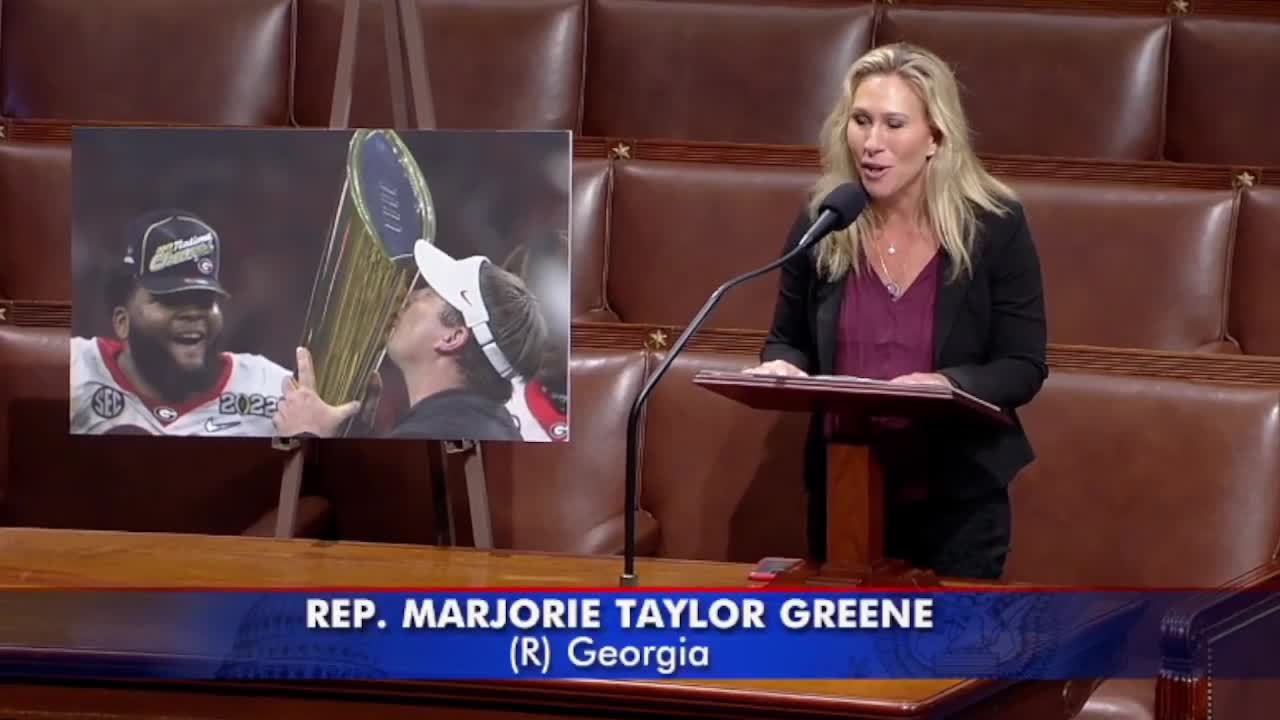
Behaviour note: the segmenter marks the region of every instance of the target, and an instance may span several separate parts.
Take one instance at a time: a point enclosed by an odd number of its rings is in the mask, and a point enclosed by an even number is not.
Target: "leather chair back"
[[[71,300],[71,149],[66,145],[0,142],[0,298],[50,301]]]
[[[1235,201],[1233,191],[1019,177],[1010,181],[1023,200],[1042,265],[1050,342],[1181,351],[1214,350],[1237,351],[1226,339],[1227,294]]]
[[[1280,388],[1186,381],[1056,370],[1021,416],[1039,459],[1012,483],[1014,530],[1007,579],[1092,586],[1215,586],[1272,559],[1280,543]]]
[[[804,206],[808,188],[817,177],[817,169],[657,161],[628,161],[615,164],[609,231],[608,294],[610,306],[624,322],[685,325],[717,286],[733,277],[778,258],[788,231]],[[778,283],[776,272],[739,287],[722,301],[705,327],[767,328],[771,321]]]
[[[1248,189],[1242,194],[1232,266],[1230,308],[1230,330],[1245,352],[1250,354],[1280,356],[1280,290],[1277,286],[1275,274],[1280,267],[1280,186],[1260,186]]]
[[[605,276],[608,251],[608,213],[612,184],[611,164],[605,159],[575,158],[573,168],[572,220],[570,230],[572,247],[571,258],[571,316],[576,320],[604,322],[617,321],[617,317],[608,307],[605,297]]]
[[[963,101],[974,132],[975,147],[985,153],[1125,159],[1157,159],[1161,153],[1165,67],[1169,28],[1166,18],[1035,11],[1025,9],[921,8],[886,7],[876,33],[877,44],[906,40],[930,49],[952,65],[963,88]]]
[[[52,119],[71,121],[149,122],[230,125],[288,125],[290,117],[290,96],[293,67],[293,0],[135,0],[114,0],[109,3],[81,3],[58,0],[17,0],[3,3],[0,16],[0,115],[23,119]]]
[[[717,140],[730,142],[816,145],[822,124],[836,99],[840,83],[850,64],[870,47],[874,13],[872,2],[797,3],[784,0],[671,2],[659,0],[588,0],[588,30],[583,132],[589,136]]]
[[[438,128],[513,129],[577,129],[579,116],[585,13],[581,0],[416,0]],[[303,126],[328,127],[333,98],[337,57],[345,0],[299,0],[298,68],[295,118]],[[381,2],[362,2],[358,28],[350,127],[393,127],[393,117]]]
[[[1273,85],[1277,48],[1280,44],[1280,18],[1204,16],[1198,15],[1173,18],[1169,56],[1166,157],[1171,161],[1254,166],[1280,166],[1280,135],[1274,131],[1280,123],[1280,101],[1274,93],[1259,90]]]

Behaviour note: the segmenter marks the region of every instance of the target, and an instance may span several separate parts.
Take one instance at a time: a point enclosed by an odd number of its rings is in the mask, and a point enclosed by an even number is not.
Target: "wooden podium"
[[[885,557],[885,481],[873,447],[870,443],[831,441],[827,443],[826,562],[820,565],[812,561],[798,570],[778,576],[776,584],[865,585],[935,585],[938,581],[931,571],[910,568],[904,561]],[[952,419],[961,422],[1012,423],[1012,419],[998,407],[950,386],[895,384],[889,382],[837,376],[797,377],[726,372],[699,371],[692,382],[754,409],[795,412],[834,412],[846,417],[865,418],[892,417],[913,420]]]

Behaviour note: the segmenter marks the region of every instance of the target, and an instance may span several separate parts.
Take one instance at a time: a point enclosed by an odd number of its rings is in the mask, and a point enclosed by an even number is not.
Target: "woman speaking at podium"
[[[995,579],[1002,574],[1011,539],[1009,481],[1035,457],[1014,410],[1032,400],[1047,376],[1045,311],[1039,262],[1023,209],[1011,189],[987,173],[973,151],[956,81],[950,68],[934,54],[903,43],[875,48],[852,64],[820,140],[824,171],[783,249],[794,248],[815,215],[813,209],[835,186],[852,181],[865,188],[870,205],[847,230],[833,232],[783,266],[773,323],[754,374],[845,375],[904,383],[947,383],[1006,410],[1016,419],[1012,425],[953,423],[919,427],[886,421],[856,430],[876,448],[886,482],[886,555],[944,576]],[[809,501],[809,540],[812,557],[825,557],[825,443],[853,431],[831,416],[814,418],[806,451],[805,472]]]

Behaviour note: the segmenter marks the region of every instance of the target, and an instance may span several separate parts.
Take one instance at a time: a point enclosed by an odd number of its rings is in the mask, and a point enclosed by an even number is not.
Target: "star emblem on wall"
[[[655,329],[648,334],[647,338],[651,349],[661,349],[666,347],[667,343],[667,335],[662,329]]]
[[[612,147],[610,152],[614,159],[631,159],[631,147],[627,144],[623,142],[619,142]]]

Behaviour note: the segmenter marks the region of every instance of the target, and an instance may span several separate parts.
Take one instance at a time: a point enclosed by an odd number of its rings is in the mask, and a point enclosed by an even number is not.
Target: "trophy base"
[[[873,564],[853,567],[837,567],[830,565],[822,565],[808,561],[790,570],[779,574],[765,587],[867,587],[938,587],[942,583],[933,571],[913,568],[903,561],[886,559]]]

